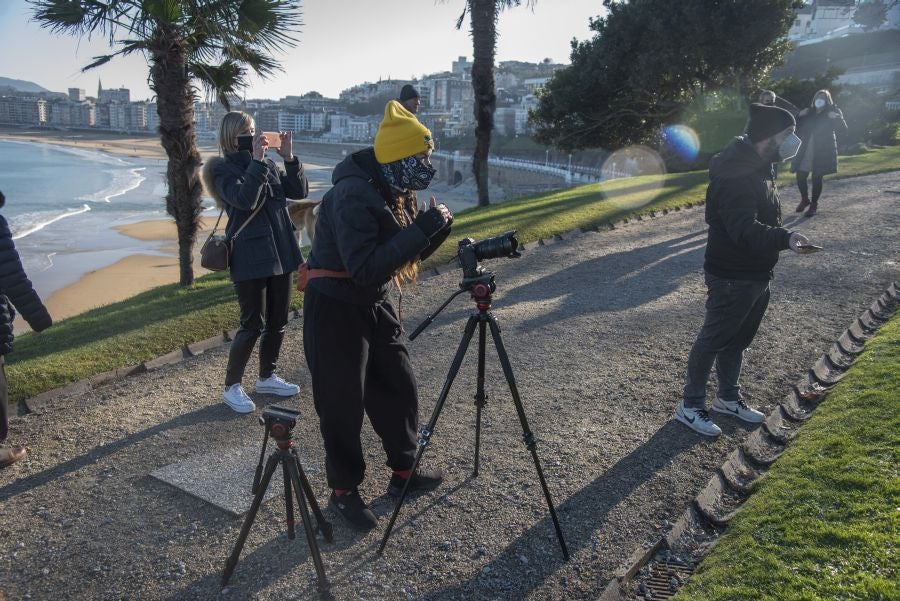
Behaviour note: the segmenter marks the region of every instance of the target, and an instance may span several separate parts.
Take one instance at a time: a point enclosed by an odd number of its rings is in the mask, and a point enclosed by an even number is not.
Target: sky
[[[340,91],[359,83],[389,78],[410,79],[434,72],[450,70],[452,62],[462,55],[473,60],[468,18],[460,31],[454,28],[466,0],[302,0],[301,5],[303,26],[297,35],[298,45],[275,55],[285,69],[266,80],[251,78],[245,97],[278,99],[288,95],[299,95],[315,90],[329,97],[337,97]],[[107,39],[99,35],[89,39],[51,33],[34,22],[27,0],[0,0],[0,32],[5,54],[0,70],[0,76],[31,81],[52,91],[65,92],[68,87],[84,88],[90,96],[96,94],[98,78],[105,88],[129,87],[132,100],[150,99],[146,61],[141,55],[117,59],[85,74],[80,71],[95,56],[110,53]],[[546,58],[568,64],[572,39],[585,40],[592,37],[587,22],[603,12],[602,0],[537,0],[531,8],[523,5],[500,13],[496,61],[515,60],[539,62]]]

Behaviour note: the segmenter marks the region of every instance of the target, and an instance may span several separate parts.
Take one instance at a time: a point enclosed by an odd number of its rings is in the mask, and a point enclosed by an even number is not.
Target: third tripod
[[[477,385],[475,397],[476,417],[474,475],[478,476],[482,409],[486,405],[485,384],[485,365],[486,329],[490,330],[523,432],[523,442],[531,454],[556,532],[564,559],[568,561],[569,555],[560,525],[536,450],[536,440],[529,427],[517,388],[510,361],[500,335],[500,329],[496,319],[490,311],[492,294],[495,290],[494,274],[479,267],[476,276],[465,278],[461,284],[461,290],[455,293],[434,313],[425,320],[410,336],[410,341],[419,335],[453,299],[469,290],[477,308],[469,318],[461,341],[428,424],[421,431],[417,450],[411,472],[415,473],[432,434],[453,382],[459,370],[477,326],[479,331],[478,348]],[[378,552],[383,551],[407,494],[409,483],[413,478],[408,478],[385,531]]]

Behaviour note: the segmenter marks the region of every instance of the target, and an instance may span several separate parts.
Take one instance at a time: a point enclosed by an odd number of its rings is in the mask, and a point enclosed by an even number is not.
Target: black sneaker
[[[419,469],[411,476],[412,480],[409,486],[408,492],[424,491],[433,490],[443,482],[443,473],[439,470],[433,470]],[[387,494],[392,497],[399,497],[402,493],[403,488],[407,480],[395,474],[391,478],[387,491]]]
[[[329,501],[329,506],[346,521],[349,526],[359,531],[368,531],[374,528],[377,524],[377,519],[376,517],[359,495],[358,490],[354,489],[339,496],[332,492]]]

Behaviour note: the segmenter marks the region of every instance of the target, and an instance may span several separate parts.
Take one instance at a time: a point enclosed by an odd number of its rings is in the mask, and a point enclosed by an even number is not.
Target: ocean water
[[[115,226],[151,219],[165,219],[165,161],[115,156],[101,151],[44,144],[0,140],[0,188],[6,197],[6,205],[0,211],[9,224],[26,272],[40,295],[45,298],[54,291],[75,282],[88,272],[111,264],[131,254],[165,254],[161,243],[140,241],[118,233]]]

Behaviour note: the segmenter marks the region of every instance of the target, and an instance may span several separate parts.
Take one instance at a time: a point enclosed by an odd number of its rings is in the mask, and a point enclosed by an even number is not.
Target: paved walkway
[[[383,558],[373,553],[393,505],[382,496],[388,477],[380,447],[367,424],[363,430],[370,468],[362,490],[383,520],[375,532],[360,538],[336,521],[336,542],[321,548],[335,599],[595,598],[633,549],[664,531],[748,430],[741,424],[722,417],[723,437],[714,441],[702,439],[670,419],[681,388],[687,353],[703,316],[702,264],[705,228],[702,207],[530,249],[521,259],[490,261],[499,285],[494,305],[573,558],[563,563],[515,413],[490,348],[481,477],[472,480],[474,352],[467,358],[436,429],[425,462],[446,470],[447,482],[440,490],[407,503]],[[43,413],[13,420],[10,443],[29,442],[30,459],[0,473],[0,588],[8,599],[293,599],[314,597],[313,569],[302,533],[295,541],[285,540],[282,502],[265,503],[231,583],[223,592],[218,583],[220,570],[236,538],[241,520],[148,475],[171,464],[256,444],[263,434],[254,416],[236,416],[219,401],[227,351],[218,349],[176,365],[122,381],[86,395],[65,399]],[[900,273],[900,172],[826,183],[819,216],[802,222],[789,213],[787,221],[827,249],[813,256],[782,255],[769,312],[747,360],[744,380],[748,403],[770,409],[840,332]],[[428,419],[472,302],[459,298],[410,348],[421,386],[421,418]],[[292,404],[303,412],[295,434],[300,452],[313,471],[323,457],[302,356],[299,323],[293,321],[284,348],[281,374],[305,386]],[[408,330],[456,288],[458,272],[424,280],[404,301]],[[309,474],[320,501],[328,499],[322,474]],[[783,199],[788,211],[797,202],[792,188]],[[277,401],[250,391],[260,405]]]

